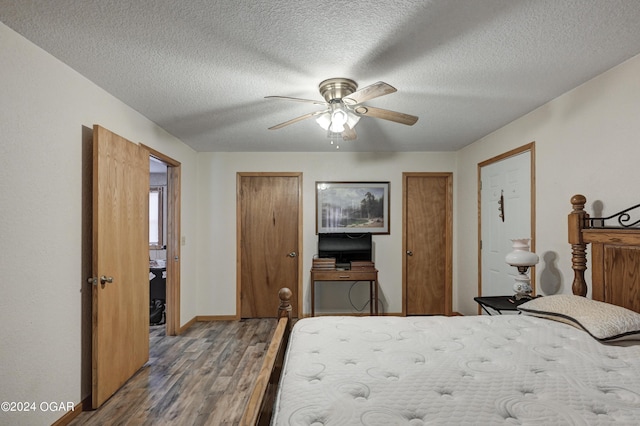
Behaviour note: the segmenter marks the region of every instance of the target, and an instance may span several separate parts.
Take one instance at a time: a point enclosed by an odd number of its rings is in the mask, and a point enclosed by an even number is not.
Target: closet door
[[[287,287],[293,292],[292,299],[293,316],[298,317],[299,301],[299,286],[302,262],[300,253],[301,241],[301,199],[302,177],[301,173],[239,173],[237,177],[238,247],[238,278],[239,310],[241,318],[264,318],[277,316],[278,292],[280,288]]]
[[[452,173],[403,173],[403,180],[403,270],[404,310],[406,315],[414,315],[451,314],[452,306]]]

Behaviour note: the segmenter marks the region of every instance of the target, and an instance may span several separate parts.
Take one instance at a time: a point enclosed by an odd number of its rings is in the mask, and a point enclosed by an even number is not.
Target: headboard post
[[[568,240],[572,247],[572,268],[574,271],[574,278],[572,286],[572,291],[574,295],[586,296],[587,292],[587,285],[585,279],[585,270],[587,269],[586,250],[586,244],[583,239],[582,230],[585,226],[589,215],[583,210],[586,203],[586,197],[577,193],[571,199],[573,210],[568,216]]]

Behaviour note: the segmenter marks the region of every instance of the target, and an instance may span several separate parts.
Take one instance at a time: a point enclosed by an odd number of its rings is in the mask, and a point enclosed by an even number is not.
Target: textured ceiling
[[[636,0],[348,0],[290,0],[252,1],[230,0],[0,0],[0,21],[55,56],[198,151],[333,151],[324,131],[310,118],[276,131],[266,128],[320,108],[311,104],[264,99],[268,94],[322,100],[316,86],[324,79],[341,76],[354,79],[362,87],[382,80],[397,88],[398,92],[371,100],[365,104],[420,116],[414,127],[364,116],[357,125],[358,140],[341,143],[341,151],[455,151],[640,52],[640,1]]]

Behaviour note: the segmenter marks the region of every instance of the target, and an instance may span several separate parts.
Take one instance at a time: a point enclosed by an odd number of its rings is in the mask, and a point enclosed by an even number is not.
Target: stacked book
[[[332,270],[336,269],[336,259],[334,258],[313,258],[313,262],[312,267],[313,269],[328,270]]]

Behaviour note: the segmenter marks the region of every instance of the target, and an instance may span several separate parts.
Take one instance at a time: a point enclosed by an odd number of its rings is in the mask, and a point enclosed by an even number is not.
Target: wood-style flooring
[[[235,425],[239,422],[259,371],[267,347],[276,326],[276,319],[251,319],[239,321],[196,322],[180,336],[165,336],[164,326],[153,327],[150,336],[150,361],[98,410],[82,412],[70,425]]]

